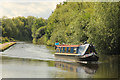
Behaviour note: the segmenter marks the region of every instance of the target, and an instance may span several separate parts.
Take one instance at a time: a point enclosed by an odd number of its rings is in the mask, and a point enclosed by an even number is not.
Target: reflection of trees
[[[99,69],[97,71],[96,75],[93,77],[98,78],[117,78],[118,76],[118,71],[119,73],[118,68],[118,55],[101,55],[100,57],[100,61],[101,63],[99,65]]]

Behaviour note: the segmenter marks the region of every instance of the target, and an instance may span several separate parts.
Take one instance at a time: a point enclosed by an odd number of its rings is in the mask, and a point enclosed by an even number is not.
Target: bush
[[[43,36],[37,40],[37,43],[40,44],[46,44],[47,39],[45,35]]]
[[[35,45],[37,42],[36,37],[35,39],[34,37],[32,41]]]
[[[54,46],[54,42],[53,44],[49,39],[47,42],[48,47],[49,46]]]
[[[11,39],[9,40],[14,42],[16,40],[13,38],[9,38]]]
[[[6,37],[2,37],[1,40],[2,42],[0,43],[4,43],[9,42],[9,39]]]

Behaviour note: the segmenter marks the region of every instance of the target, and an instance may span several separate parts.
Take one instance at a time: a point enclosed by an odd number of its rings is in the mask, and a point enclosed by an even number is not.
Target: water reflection
[[[0,60],[2,63],[0,63],[0,65],[2,64],[2,73],[4,78],[92,78],[117,78],[118,76],[118,65],[119,61],[118,60],[120,57],[119,55],[119,57],[116,55],[111,56],[100,54],[99,56],[100,58],[98,62],[100,63],[96,64],[85,64],[77,63],[73,62],[73,59],[67,59],[63,57],[59,58],[60,57],[55,57],[53,56],[55,52],[54,51],[51,47],[47,47],[44,45],[36,45],[29,43],[19,43],[4,51],[0,56],[1,57],[2,55],[2,61]]]
[[[116,55],[100,55],[99,63],[100,62],[98,65],[99,65],[99,68],[96,73],[93,77],[96,78],[118,78],[118,74],[119,70],[118,67],[119,69],[118,64],[118,56]]]
[[[2,68],[3,66],[2,73],[4,78],[117,78],[118,76],[118,66],[116,61],[113,61],[114,59],[114,57],[111,58],[113,59],[112,62],[107,63],[107,62],[96,64],[84,64],[72,62],[68,62],[54,61],[45,61],[30,59],[14,58],[6,57],[2,57]],[[108,57],[107,59],[109,59]],[[30,75],[32,76],[29,76]]]
[[[93,75],[94,74],[95,74],[98,68],[98,64],[85,64],[77,63],[73,62],[73,63],[64,62],[56,61],[55,63],[55,67],[60,68],[63,70],[65,70],[69,72],[73,72],[78,74],[79,75],[83,77],[85,76],[88,77],[86,76],[92,77]]]

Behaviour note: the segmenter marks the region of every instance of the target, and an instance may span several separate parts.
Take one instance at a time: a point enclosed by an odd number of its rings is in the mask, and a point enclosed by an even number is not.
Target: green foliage
[[[118,53],[120,48],[119,43],[120,37],[119,33],[120,35],[120,29],[118,23],[120,23],[119,20],[120,22],[118,15],[119,17],[119,11],[120,3],[116,3],[112,2],[113,3],[107,2],[109,3],[98,3],[95,5],[95,9],[94,13],[91,18],[89,23],[88,28],[87,34],[89,38],[88,37],[88,42],[90,42],[94,44],[99,52],[104,53],[110,54],[111,53]]]
[[[2,29],[2,36],[5,37],[12,38],[17,40],[28,41],[32,41],[33,38],[33,42],[36,43],[37,40],[36,41],[36,37],[38,40],[38,38],[42,37],[42,36],[45,32],[43,31],[46,29],[38,29],[41,27],[45,25],[47,24],[45,23],[47,23],[45,19],[33,17],[34,16],[28,16],[27,18],[23,17],[19,17],[21,16],[14,18],[11,19],[4,16],[2,19],[1,24],[2,22],[2,26],[0,26],[0,29]],[[39,36],[40,34],[41,36]]]
[[[2,26],[0,26],[0,37],[2,37]]]
[[[73,44],[79,44],[84,42],[85,41],[89,41],[87,42],[92,43],[95,45],[98,52],[109,54],[112,53],[118,53],[120,48],[119,41],[120,43],[120,30],[119,26],[120,26],[118,23],[120,23],[120,17],[119,19],[120,13],[119,14],[120,7],[120,3],[118,2],[101,2],[97,3],[89,2],[64,2],[63,4],[59,4],[57,5],[55,10],[52,14],[48,19],[48,21],[46,33],[48,41],[47,40],[47,45],[54,45],[54,44],[57,39],[60,43]]]
[[[46,36],[45,35],[43,36],[37,40],[37,44],[46,44],[47,40]]]
[[[3,43],[9,42],[9,39],[6,37],[2,37],[0,38],[2,42]]]
[[[90,3],[86,4],[88,3],[75,2],[73,3],[74,2],[70,2],[68,3],[64,2],[62,6],[62,4],[59,4],[60,7],[55,10],[49,18],[48,20],[47,31],[46,33],[49,40],[52,45],[57,39],[60,43],[64,43],[63,42],[67,44],[80,44],[80,42],[83,42],[88,39],[87,38],[85,31],[86,31],[86,27],[89,22],[91,13],[93,12],[93,7]],[[58,5],[57,6],[58,8]]]
[[[34,43],[38,42],[37,41],[37,39],[38,39],[44,35],[45,33],[45,27],[46,29],[45,24],[46,26],[47,22],[45,19],[39,18],[35,20],[34,21],[34,22],[31,29],[32,32],[33,42]],[[37,42],[35,42],[35,41],[36,41]]]
[[[2,36],[4,37],[13,38],[17,40],[29,40],[34,42],[32,43],[45,44],[54,46],[55,41],[57,40],[61,43],[72,44],[79,44],[85,42],[83,41],[87,41],[90,43],[94,44],[98,52],[109,54],[112,53],[119,53],[120,47],[119,43],[120,41],[120,28],[118,23],[120,23],[120,17],[119,19],[120,13],[120,2],[64,2],[56,5],[56,9],[52,13],[48,19],[48,20],[42,18],[38,18],[31,16],[26,17],[28,18],[22,17],[18,17],[10,19],[6,17],[3,17],[2,20]],[[1,26],[0,28],[1,30]]]
[[[35,39],[34,37],[32,41],[35,45],[37,42],[36,37]]]
[[[16,40],[13,38],[8,39],[12,42],[14,42]]]

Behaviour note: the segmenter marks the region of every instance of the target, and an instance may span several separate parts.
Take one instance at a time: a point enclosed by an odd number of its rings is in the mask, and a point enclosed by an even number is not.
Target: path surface
[[[16,43],[17,42],[6,42],[8,43],[0,44],[0,50],[4,50],[9,47]]]

